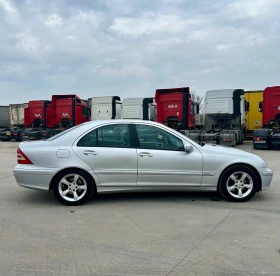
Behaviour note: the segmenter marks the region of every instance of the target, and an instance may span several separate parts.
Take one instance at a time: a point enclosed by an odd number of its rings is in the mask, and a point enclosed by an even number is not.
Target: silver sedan
[[[61,202],[68,205],[77,205],[83,203],[93,195],[99,193],[126,191],[218,191],[226,200],[241,202],[248,200],[253,197],[255,193],[269,188],[272,179],[273,173],[262,158],[255,154],[232,148],[223,147],[215,145],[199,145],[180,133],[160,124],[147,121],[121,120],[109,120],[107,121],[92,121],[72,128],[44,141],[26,142],[20,143],[17,152],[18,164],[14,169],[14,175],[18,184],[23,187],[46,191],[53,191],[57,199]]]

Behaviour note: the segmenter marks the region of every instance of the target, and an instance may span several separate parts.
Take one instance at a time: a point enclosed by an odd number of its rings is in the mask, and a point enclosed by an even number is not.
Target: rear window
[[[85,124],[81,124],[76,126],[75,126],[62,132],[57,134],[46,140],[47,141],[49,142],[55,140],[60,137],[72,131],[77,129],[78,128],[79,128]]]

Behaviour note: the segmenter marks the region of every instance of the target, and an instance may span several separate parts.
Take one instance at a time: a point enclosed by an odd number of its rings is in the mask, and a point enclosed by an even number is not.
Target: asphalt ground
[[[0,142],[0,275],[4,276],[84,275],[191,275],[280,275],[280,205],[279,168],[280,164],[279,151],[256,151],[250,148],[252,143],[251,140],[238,148],[260,154],[274,171],[273,181],[269,190],[256,194],[253,199],[245,203],[232,203],[224,200],[214,193],[144,193],[100,195],[79,207],[68,207],[58,203],[53,194],[22,188],[17,185],[12,171],[16,163],[16,150],[18,142]]]

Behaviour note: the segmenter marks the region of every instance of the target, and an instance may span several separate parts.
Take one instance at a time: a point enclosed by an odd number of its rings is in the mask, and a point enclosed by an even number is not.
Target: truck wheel
[[[80,205],[87,201],[92,195],[94,190],[94,184],[90,176],[86,172],[76,169],[70,169],[60,173],[55,177],[53,185],[53,190],[56,197],[60,202],[66,205],[72,206],[76,205]]]
[[[235,147],[236,145],[236,141],[235,137],[233,138],[232,147]]]
[[[236,144],[241,145],[244,143],[244,139],[245,139],[243,134],[242,132],[240,136],[239,138],[240,138],[238,143]]]
[[[22,135],[22,131],[20,131],[18,135],[18,138],[15,140],[19,142],[23,141]]]
[[[2,136],[1,141],[7,141],[5,142],[10,141],[11,141],[11,138],[9,137],[3,137]]]
[[[237,165],[226,169],[222,176],[220,180],[219,187],[219,191],[222,196],[226,199],[230,201],[240,202],[244,202],[252,198],[256,192],[258,185],[258,179],[255,172],[249,168],[245,166]]]

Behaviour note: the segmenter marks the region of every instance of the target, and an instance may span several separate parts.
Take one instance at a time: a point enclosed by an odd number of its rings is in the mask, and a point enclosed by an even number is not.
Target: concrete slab
[[[80,207],[66,207],[57,202],[53,194],[30,190],[17,186],[11,171],[16,164],[16,150],[18,143],[12,142],[0,142],[0,220],[1,224],[0,247],[0,275],[41,275],[84,275],[224,275],[280,275],[280,193],[279,182],[280,176],[278,172],[280,164],[279,151],[253,151],[264,157],[275,173],[272,185],[270,189],[255,196],[251,201],[240,204],[226,202],[214,193],[156,193],[101,195]],[[239,148],[250,150],[250,143],[247,142]]]

